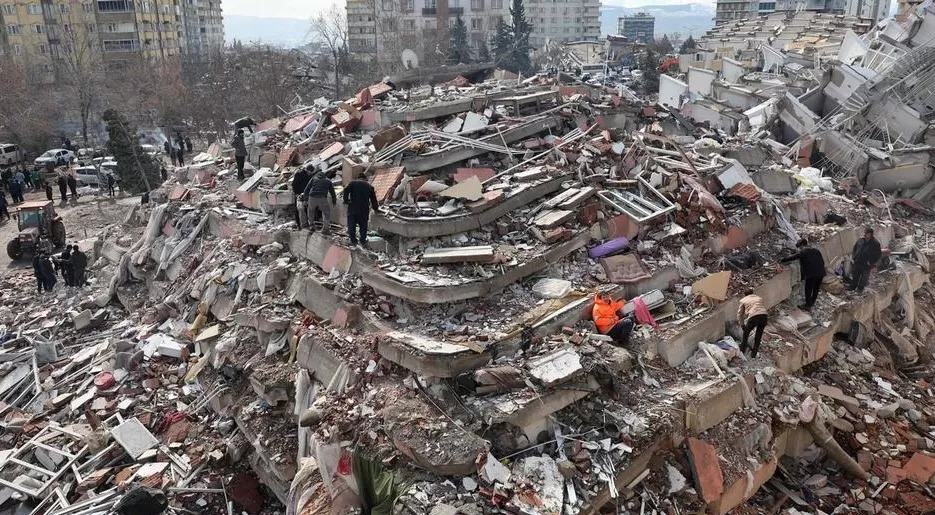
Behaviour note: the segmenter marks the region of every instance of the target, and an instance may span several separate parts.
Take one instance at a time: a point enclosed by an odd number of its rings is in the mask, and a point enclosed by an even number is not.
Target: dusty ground
[[[95,236],[100,229],[109,224],[122,221],[131,206],[140,201],[138,196],[119,197],[115,203],[105,196],[80,196],[77,205],[71,204],[63,206],[56,191],[55,204],[56,212],[62,216],[65,223],[67,239],[69,243],[78,240]],[[10,259],[5,250],[7,242],[18,234],[18,230],[15,217],[15,206],[10,205],[9,209],[14,218],[10,221],[0,223],[0,274],[9,269],[29,268],[31,256],[26,259],[14,262]],[[26,201],[39,201],[46,200],[44,192],[34,192],[30,191],[24,195]]]

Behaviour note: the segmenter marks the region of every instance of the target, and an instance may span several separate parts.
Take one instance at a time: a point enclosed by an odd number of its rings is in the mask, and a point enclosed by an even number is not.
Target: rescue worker
[[[294,207],[296,211],[296,222],[299,229],[303,228],[310,223],[306,220],[305,203],[305,190],[311,180],[311,176],[307,166],[303,166],[293,177],[292,184],[292,190],[294,194]]]
[[[864,237],[856,242],[853,248],[852,255],[851,278],[850,290],[856,290],[859,294],[868,283],[872,267],[876,265],[882,254],[881,246],[878,240],[874,236],[874,231],[872,227],[867,227],[864,233]]]
[[[72,246],[71,260],[73,269],[73,285],[82,288],[86,283],[85,275],[88,262],[88,257],[84,252],[80,250],[77,244]]]
[[[367,231],[369,219],[368,203],[374,212],[378,212],[378,203],[374,188],[365,180],[359,177],[349,183],[343,190],[343,201],[347,208],[347,230],[352,245],[358,246],[357,229],[359,228],[360,244],[363,248],[368,249],[367,236]]]
[[[331,211],[332,207],[336,207],[336,195],[332,180],[334,174],[327,174],[323,171],[319,171],[309,182],[306,187],[303,195],[306,199],[308,224],[310,232],[314,232],[315,228],[314,223],[316,210],[320,210],[322,217],[322,235],[330,235],[332,218]],[[361,234],[361,238],[366,248],[366,230],[364,227]],[[349,233],[353,233],[349,221]],[[363,210],[366,212],[366,205]],[[330,204],[328,199],[330,194]]]
[[[33,267],[35,276],[37,281],[37,285],[38,293],[41,294],[46,286],[46,279],[42,265],[42,252],[37,252],[33,259]]]
[[[596,292],[594,299],[594,304],[592,308],[592,319],[598,331],[612,338],[617,343],[621,345],[628,344],[630,334],[635,324],[632,314],[626,316],[622,318],[619,315],[620,310],[625,306],[626,301],[622,299],[615,301],[609,297],[605,297]]]
[[[748,290],[745,295],[739,302],[737,315],[738,319],[741,323],[743,330],[742,340],[740,346],[740,352],[746,353],[748,338],[750,333],[755,331],[753,346],[751,350],[751,357],[756,358],[761,341],[763,332],[767,324],[768,318],[768,312],[764,306],[762,298],[755,294],[753,290]]]
[[[57,181],[58,187],[61,195],[63,204],[67,202],[68,192],[68,187],[66,179],[63,174],[59,173]]]
[[[76,203],[78,198],[77,187],[77,181],[75,173],[73,169],[67,172],[66,182],[71,193],[72,197],[72,203]]]
[[[44,281],[44,287],[46,292],[51,292],[57,281],[53,264],[46,253],[41,252],[40,267]]]
[[[58,258],[55,262],[59,270],[60,270],[66,286],[73,286],[73,282],[74,270],[71,259],[71,246],[66,246]]]
[[[234,149],[238,180],[243,181],[244,179],[244,167],[247,154],[244,139],[244,133],[242,129],[238,129],[235,136],[231,142],[231,145]]]
[[[109,196],[114,197],[115,195],[115,186],[116,182],[115,177],[111,173],[106,174],[106,179]]]
[[[4,220],[9,221],[11,217],[8,210],[8,205],[5,192],[2,190],[0,190],[0,220]]]
[[[800,266],[801,277],[804,281],[804,303],[798,307],[804,310],[810,310],[813,306],[818,296],[823,279],[826,274],[825,262],[820,250],[808,245],[808,242],[804,237],[797,242],[798,252],[780,261],[782,263],[788,263],[798,259]]]

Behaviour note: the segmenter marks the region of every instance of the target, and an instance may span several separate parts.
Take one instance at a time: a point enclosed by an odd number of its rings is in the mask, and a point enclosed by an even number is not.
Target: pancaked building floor
[[[251,175],[238,185],[228,152],[215,146],[173,172],[148,205],[92,204],[80,208],[110,210],[112,224],[96,220],[81,245],[92,258],[89,287],[36,296],[28,270],[12,269],[2,277],[0,509],[8,513],[105,514],[137,484],[166,491],[171,508],[183,513],[580,514],[617,513],[927,513],[934,509],[929,483],[935,473],[931,363],[935,341],[930,262],[935,218],[887,195],[869,199],[849,183],[770,194],[751,177],[789,165],[786,150],[768,138],[739,135],[713,149],[688,136],[665,138],[652,128],[672,119],[615,90],[536,77],[525,80],[456,81],[432,87],[376,84],[344,102],[321,101],[261,125],[249,138]],[[381,207],[371,218],[369,249],[351,247],[339,205],[331,236],[296,228],[291,178],[302,164],[336,172],[337,191],[359,176],[371,182]],[[854,243],[869,225],[892,259],[874,273],[864,293],[847,292],[836,270],[847,266]],[[624,311],[647,307],[625,346],[598,332],[590,317],[594,292],[628,299]],[[828,269],[816,306],[801,311],[802,285],[798,263],[782,264],[802,236],[821,251]],[[738,299],[754,289],[770,313],[758,357],[739,353]],[[725,157],[738,148],[760,150],[759,164]]]

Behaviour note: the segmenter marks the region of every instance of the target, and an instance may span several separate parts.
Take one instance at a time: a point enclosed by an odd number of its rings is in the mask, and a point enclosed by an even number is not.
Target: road
[[[60,205],[60,198],[56,195],[55,205],[56,213],[62,216],[65,224],[68,243],[95,236],[100,229],[108,224],[122,221],[131,205],[139,202],[139,197],[122,197],[115,203],[103,196],[90,196],[86,195],[79,198],[77,205],[71,204],[64,206]],[[6,243],[19,234],[15,216],[16,206],[10,205],[9,209],[13,218],[7,222],[0,223],[0,275],[7,270],[31,268],[31,256],[19,261],[12,261],[6,253]],[[44,192],[30,192],[24,195],[26,201],[38,201],[47,200]]]

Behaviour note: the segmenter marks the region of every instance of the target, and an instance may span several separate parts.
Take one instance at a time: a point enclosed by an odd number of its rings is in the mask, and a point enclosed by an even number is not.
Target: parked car
[[[24,158],[24,153],[17,145],[8,143],[2,143],[0,146],[0,166],[10,166],[21,162]]]
[[[155,157],[162,152],[162,149],[154,145],[148,144],[142,144],[141,147],[144,153],[145,153],[151,157]]]
[[[34,160],[34,165],[37,167],[43,167],[50,162],[57,166],[64,165],[70,162],[75,156],[73,151],[62,149],[52,149],[47,151]]]
[[[93,166],[81,166],[76,169],[76,177],[79,187],[84,186],[99,186],[101,180],[98,171],[98,169]]]

